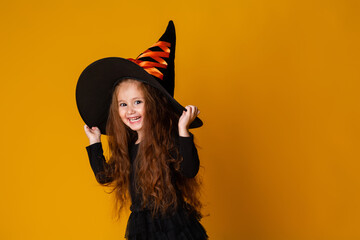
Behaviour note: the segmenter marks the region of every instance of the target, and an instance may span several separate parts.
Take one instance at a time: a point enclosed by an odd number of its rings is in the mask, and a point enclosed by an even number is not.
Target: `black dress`
[[[180,192],[174,184],[177,193],[179,206],[176,211],[170,214],[162,215],[159,214],[153,218],[150,208],[141,208],[141,198],[139,194],[135,192],[134,183],[134,172],[131,167],[130,176],[130,184],[131,208],[130,206],[131,213],[127,223],[125,238],[131,240],[204,240],[208,239],[207,233],[200,223],[201,216],[187,203],[183,199]],[[199,160],[196,148],[194,144],[192,137],[179,137],[178,145],[179,151],[183,158],[180,168],[180,173],[173,172],[173,180],[174,182],[177,174],[181,174],[186,177],[195,177],[199,168]],[[103,151],[101,143],[96,143],[86,147],[89,156],[90,164],[98,182],[103,183],[111,182],[112,179],[104,175],[104,167],[109,167],[103,155]],[[138,149],[138,144],[130,144],[129,149],[130,160],[132,166],[136,157]]]

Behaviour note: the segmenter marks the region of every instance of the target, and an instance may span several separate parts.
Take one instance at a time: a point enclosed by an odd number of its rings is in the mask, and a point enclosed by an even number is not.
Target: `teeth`
[[[130,123],[131,122],[135,122],[139,120],[140,118],[141,117],[137,117],[133,118],[129,118]]]

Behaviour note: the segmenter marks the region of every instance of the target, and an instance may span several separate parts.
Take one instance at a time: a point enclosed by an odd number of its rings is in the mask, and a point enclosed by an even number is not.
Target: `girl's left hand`
[[[183,111],[183,112],[179,119],[178,126],[180,135],[182,135],[181,133],[188,130],[190,125],[195,119],[199,114],[200,112],[197,107],[192,105],[189,105],[184,108],[188,111]]]

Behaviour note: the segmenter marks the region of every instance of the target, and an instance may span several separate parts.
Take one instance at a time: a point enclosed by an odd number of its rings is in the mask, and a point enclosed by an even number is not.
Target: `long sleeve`
[[[106,175],[106,173],[111,171],[105,171],[110,169],[107,169],[112,167],[107,163],[103,154],[103,150],[101,142],[98,143],[95,143],[88,146],[86,148],[88,155],[91,167],[93,171],[97,181],[101,184],[104,184],[112,181],[111,177]]]
[[[181,163],[180,168],[182,175],[186,177],[191,178],[195,177],[198,172],[199,168],[199,159],[197,150],[193,141],[193,136],[194,135],[190,134],[190,137],[183,137],[179,136],[179,152],[182,157],[183,157],[183,161]]]

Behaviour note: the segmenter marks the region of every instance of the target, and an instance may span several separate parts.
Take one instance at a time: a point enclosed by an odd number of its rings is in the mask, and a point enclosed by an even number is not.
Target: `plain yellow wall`
[[[0,94],[1,118],[1,158],[0,239],[122,239],[128,214],[118,223],[112,219],[112,198],[95,180],[88,161],[85,149],[88,143],[75,102],[75,86],[81,71],[90,63],[100,58],[114,56],[134,58],[159,38],[170,19],[174,20],[177,32],[176,75],[176,87],[175,96],[183,105],[194,104],[200,108],[204,127],[194,130],[203,168],[199,171],[204,181],[203,200],[207,205],[203,213],[211,215],[201,220],[213,240],[360,239],[359,175],[360,113],[359,109],[360,51],[360,5],[358,0],[325,1],[301,0],[148,1],[93,0],[35,1],[14,0],[2,3],[0,12],[1,80]]]

